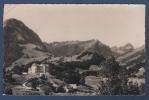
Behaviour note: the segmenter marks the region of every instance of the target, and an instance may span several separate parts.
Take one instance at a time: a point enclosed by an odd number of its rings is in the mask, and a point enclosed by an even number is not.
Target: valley
[[[34,31],[29,28],[22,22],[16,19],[12,19],[5,20],[4,27],[4,95],[37,95],[60,96],[91,96],[114,95],[144,95],[145,93],[144,86],[145,88],[145,75],[144,77],[145,69],[145,45],[138,48],[133,47],[133,45],[127,42],[126,45],[119,47],[111,47],[105,44],[98,40],[94,39],[89,40],[85,41],[68,41],[47,43],[42,41],[38,35]]]

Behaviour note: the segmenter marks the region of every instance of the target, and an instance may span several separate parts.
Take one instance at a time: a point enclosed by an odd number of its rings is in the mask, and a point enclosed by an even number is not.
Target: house
[[[40,76],[44,74],[49,73],[48,70],[49,72],[48,67],[48,65],[46,64],[39,64],[33,63],[32,65],[28,70],[28,74],[39,74]]]

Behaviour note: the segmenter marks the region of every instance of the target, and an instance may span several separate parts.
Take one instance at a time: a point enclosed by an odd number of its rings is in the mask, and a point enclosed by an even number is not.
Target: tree
[[[110,81],[108,81],[105,83],[104,81],[100,81],[98,87],[97,91],[96,89],[96,94],[99,95],[111,95],[112,94],[111,87],[110,83],[111,85]]]
[[[39,86],[38,78],[33,78],[31,82],[31,85],[33,89],[37,89],[38,84]]]
[[[108,82],[109,83],[104,83],[104,85],[101,81],[100,85],[101,83],[101,87],[99,88],[102,95],[118,95],[122,94],[122,80],[120,76],[121,71],[121,67],[118,63],[113,56],[110,57],[105,60],[107,61],[105,61],[100,65],[101,67],[100,73],[103,73],[101,75],[103,76],[101,77],[106,77],[110,79]]]

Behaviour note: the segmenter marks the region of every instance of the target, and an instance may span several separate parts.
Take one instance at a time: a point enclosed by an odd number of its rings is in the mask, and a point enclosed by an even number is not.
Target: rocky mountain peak
[[[43,44],[41,40],[37,34],[32,30],[29,28],[22,22],[16,19],[12,18],[7,20],[4,22],[4,38],[8,38],[5,40],[8,40],[12,42],[18,42],[22,44],[31,43],[36,45],[40,47],[39,48],[42,50],[45,50],[46,48]]]
[[[27,55],[28,52],[33,52],[31,53],[35,55],[38,53],[34,54],[34,53],[38,51],[45,52],[46,50],[46,48],[37,34],[32,30],[26,26],[23,22],[13,18],[9,19],[4,22],[4,52],[5,56],[4,58],[5,62],[5,66],[7,67],[12,64],[12,63],[20,58],[22,58],[22,57]],[[36,48],[33,48],[34,46]],[[32,45],[33,47],[31,47]]]
[[[134,47],[131,43],[127,43],[127,44],[119,48],[126,50],[133,50],[134,48]]]
[[[120,56],[128,53],[134,50],[135,49],[134,46],[130,43],[125,44],[124,46],[116,47],[118,46],[113,46],[111,49],[115,56]]]
[[[16,25],[14,26],[21,24],[23,25],[24,24],[20,21],[14,18],[11,18],[4,21],[4,26],[11,26]]]

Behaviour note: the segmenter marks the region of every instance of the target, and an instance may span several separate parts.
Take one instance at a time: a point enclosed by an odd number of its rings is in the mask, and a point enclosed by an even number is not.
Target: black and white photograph
[[[3,23],[3,47],[4,51],[3,78],[3,95],[10,96],[82,96],[120,96],[131,96],[137,95],[141,96],[146,94],[145,91],[145,40],[145,5],[141,4],[69,4],[4,4]]]

